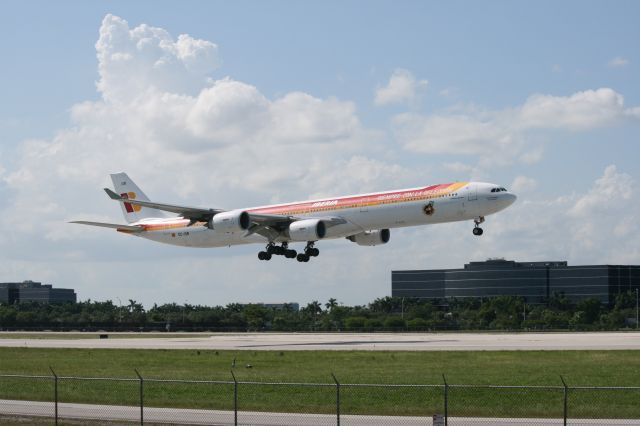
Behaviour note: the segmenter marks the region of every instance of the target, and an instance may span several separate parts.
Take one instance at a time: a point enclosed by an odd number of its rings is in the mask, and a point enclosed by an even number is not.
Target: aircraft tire
[[[473,234],[477,236],[481,236],[483,233],[483,229],[479,227],[477,227],[473,229]]]
[[[262,251],[261,250],[258,254],[259,261],[260,260],[265,260],[264,256],[265,256],[266,253]]]
[[[264,260],[268,261],[271,260],[272,256],[271,254],[267,253],[265,253]]]

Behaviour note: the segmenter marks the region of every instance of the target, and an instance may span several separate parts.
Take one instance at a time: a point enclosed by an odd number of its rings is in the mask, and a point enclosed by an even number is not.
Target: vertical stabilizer
[[[114,185],[115,192],[124,198],[130,199],[134,199],[142,201],[151,201],[144,193],[129,177],[126,173],[118,173],[116,174],[111,174],[111,178]],[[136,222],[142,219],[151,218],[161,218],[166,216],[162,211],[124,202],[125,203],[121,203],[123,214],[127,223],[131,223]]]

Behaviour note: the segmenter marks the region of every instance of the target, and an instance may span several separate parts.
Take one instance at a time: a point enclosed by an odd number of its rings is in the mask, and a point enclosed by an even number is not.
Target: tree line
[[[175,303],[156,305],[147,310],[139,303],[133,300],[124,305],[89,300],[77,303],[47,304],[34,302],[30,303],[0,304],[0,330],[140,330],[173,331],[183,330],[198,331],[413,331],[446,330],[551,330],[564,329],[587,330],[613,330],[636,326],[636,292],[632,291],[616,295],[613,304],[605,305],[596,299],[587,299],[574,303],[561,294],[554,295],[542,304],[527,304],[524,298],[511,296],[438,300],[384,297],[362,306],[345,306],[332,297],[325,304],[315,300],[298,310],[289,305],[284,305],[280,308],[269,308],[259,304],[229,304],[225,306],[181,305]]]

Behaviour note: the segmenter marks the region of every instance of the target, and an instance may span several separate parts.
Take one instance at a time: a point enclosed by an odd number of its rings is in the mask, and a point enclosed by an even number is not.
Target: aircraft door
[[[468,201],[476,201],[477,199],[477,185],[475,184],[470,184],[468,187]]]

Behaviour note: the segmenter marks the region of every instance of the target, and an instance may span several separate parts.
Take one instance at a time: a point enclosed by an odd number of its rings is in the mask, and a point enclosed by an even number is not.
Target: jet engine
[[[293,222],[289,225],[289,238],[293,241],[316,241],[325,237],[326,233],[326,225],[322,220],[316,219],[306,219]]]
[[[251,224],[250,215],[245,211],[235,210],[233,211],[224,212],[216,214],[209,222],[209,228],[222,232],[235,232],[247,230]]]
[[[383,229],[381,230],[376,230],[372,231],[364,232],[347,237],[351,241],[361,246],[374,246],[378,245],[385,244],[389,241],[390,237],[390,229]]]

